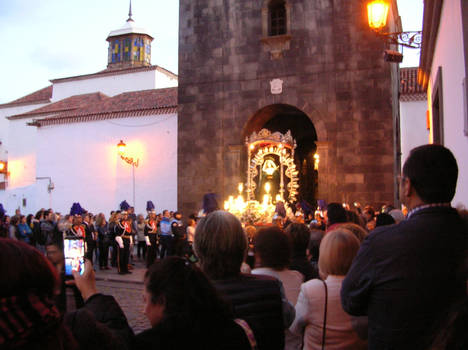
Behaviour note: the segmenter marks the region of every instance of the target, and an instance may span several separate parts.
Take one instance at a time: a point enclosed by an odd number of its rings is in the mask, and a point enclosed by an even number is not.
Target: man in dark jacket
[[[463,275],[463,260],[465,252],[467,233],[462,221],[456,210],[451,207],[450,203],[455,193],[458,171],[456,160],[449,150],[439,145],[425,145],[412,150],[404,165],[400,185],[400,194],[402,202],[410,209],[407,219],[396,225],[385,226],[375,229],[364,241],[342,285],[341,296],[343,309],[352,315],[369,315],[369,349],[426,349],[438,320],[454,301],[466,295],[466,281]]]

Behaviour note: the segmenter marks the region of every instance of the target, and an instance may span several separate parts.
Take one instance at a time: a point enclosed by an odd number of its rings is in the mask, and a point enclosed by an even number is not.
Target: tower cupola
[[[147,66],[151,66],[151,44],[153,38],[146,29],[137,26],[132,18],[132,13],[131,2],[130,0],[129,12],[129,16],[125,24],[119,29],[111,31],[106,39],[109,43],[108,56],[108,62],[107,69],[113,69]]]

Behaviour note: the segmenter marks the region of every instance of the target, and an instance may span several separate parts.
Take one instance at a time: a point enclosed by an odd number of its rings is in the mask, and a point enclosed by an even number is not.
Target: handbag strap
[[[324,311],[323,324],[322,343],[322,350],[325,348],[326,327],[327,312],[328,296],[328,290],[326,282],[322,280],[325,290],[325,296]]]
[[[234,319],[234,320],[244,331],[247,337],[250,344],[252,350],[257,350],[258,348],[254,333],[246,321],[238,318],[239,319]]]

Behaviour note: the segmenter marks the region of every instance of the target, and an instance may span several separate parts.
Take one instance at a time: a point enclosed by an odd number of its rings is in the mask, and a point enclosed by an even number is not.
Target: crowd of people
[[[442,146],[428,145],[414,149],[406,161],[399,182],[401,199],[407,209],[402,211],[389,205],[377,208],[331,203],[321,210],[309,213],[298,208],[291,216],[280,208],[270,224],[244,223],[227,211],[214,210],[201,217],[193,215],[185,219],[179,212],[164,211],[160,215],[150,210],[146,216],[135,214],[133,208],[112,212],[108,220],[101,214],[84,213],[61,216],[48,209],[24,218],[18,211],[12,218],[3,217],[0,242],[0,348],[13,349],[261,349],[468,349],[467,253],[468,216],[466,211],[451,207],[450,203],[455,193],[458,173],[457,163],[451,152]],[[132,258],[144,260],[148,268],[144,280],[144,311],[151,325],[149,329],[135,336],[115,298],[97,292],[93,264],[101,269],[117,268],[119,274],[131,273]],[[86,243],[86,263],[83,275],[74,270],[72,280],[63,279],[63,238],[72,235],[83,238]],[[73,291],[75,310],[67,309],[66,290],[70,286]]]

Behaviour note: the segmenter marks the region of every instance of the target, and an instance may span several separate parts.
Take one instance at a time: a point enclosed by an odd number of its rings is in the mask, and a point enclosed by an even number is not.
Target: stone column
[[[328,200],[329,194],[329,185],[328,176],[329,172],[328,155],[328,142],[324,141],[321,142],[317,141],[316,144],[317,148],[315,153],[319,155],[318,174],[318,190],[317,199],[323,199]]]

